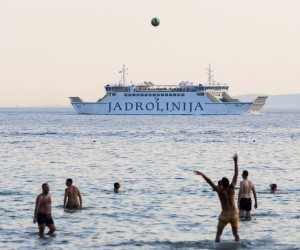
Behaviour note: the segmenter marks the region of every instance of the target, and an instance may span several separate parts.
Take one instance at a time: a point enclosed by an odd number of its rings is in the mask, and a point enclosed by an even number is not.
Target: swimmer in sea
[[[270,184],[270,193],[272,194],[276,194],[277,190],[277,185],[275,184]]]
[[[50,189],[48,184],[44,183],[43,185],[42,183],[42,188],[43,192],[41,194],[37,196],[34,214],[34,219],[33,221],[34,225],[37,221],[38,223],[39,231],[39,235],[43,237],[44,231],[46,226],[49,227],[49,232],[46,234],[50,235],[53,235],[54,231],[56,230],[54,222],[51,215],[51,198],[49,193]]]
[[[67,188],[65,189],[64,202],[64,208],[71,209],[78,209],[82,208],[82,198],[80,192],[80,191],[77,187],[72,184],[73,183],[72,179],[68,179],[67,178],[66,183]],[[79,202],[78,200],[79,197]]]
[[[224,228],[229,222],[232,228],[232,232],[235,238],[235,241],[239,242],[240,239],[238,233],[238,213],[236,210],[234,199],[235,190],[235,186],[237,181],[238,171],[238,157],[235,153],[233,157],[234,163],[234,175],[230,184],[228,179],[224,177],[221,181],[220,185],[216,186],[204,173],[197,171],[193,171],[197,175],[201,175],[206,181],[218,194],[219,199],[221,203],[222,210],[219,216],[219,220],[215,240],[216,242],[220,242],[220,239]]]
[[[115,184],[114,182],[114,193],[119,193],[119,190],[121,186],[117,181]]]

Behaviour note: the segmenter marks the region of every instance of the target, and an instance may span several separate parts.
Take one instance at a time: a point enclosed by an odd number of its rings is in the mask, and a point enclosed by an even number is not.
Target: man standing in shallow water
[[[72,185],[73,181],[70,178],[66,180],[66,184],[67,188],[65,189],[64,202],[64,208],[71,209],[77,209],[82,208],[82,198],[80,192],[80,191],[77,187]],[[79,201],[78,203],[78,199],[79,197]]]
[[[255,202],[254,207],[257,208],[257,197],[254,185],[248,178],[248,171],[246,170],[244,170],[242,174],[243,181],[240,182],[240,189],[238,197],[238,205],[240,217],[244,217],[248,220],[251,220],[251,210],[252,204],[251,195],[251,191],[252,191],[254,196]],[[245,215],[245,211],[246,213],[246,218]]]
[[[34,214],[34,219],[33,221],[34,225],[37,221],[38,222],[39,230],[39,234],[41,237],[44,233],[45,227],[48,226],[50,230],[49,229],[48,235],[53,235],[53,234],[56,229],[53,220],[51,216],[51,198],[49,192],[50,189],[48,183],[43,183],[42,186],[43,193],[37,196],[36,200],[36,204]]]
[[[237,181],[238,171],[238,157],[235,153],[233,157],[234,163],[234,175],[231,183],[229,186],[229,181],[226,177],[222,178],[222,185],[216,186],[204,173],[197,171],[193,171],[197,175],[201,175],[206,181],[218,194],[219,199],[221,203],[222,211],[219,217],[215,241],[219,243],[224,228],[229,222],[232,228],[232,232],[235,238],[235,241],[239,242],[240,239],[238,233],[238,213],[236,210],[234,199],[235,190],[235,186]]]

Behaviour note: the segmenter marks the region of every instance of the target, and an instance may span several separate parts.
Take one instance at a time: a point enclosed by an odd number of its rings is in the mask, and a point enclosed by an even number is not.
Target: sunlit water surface
[[[261,115],[227,116],[97,116],[77,115],[70,109],[0,109],[0,157],[1,175],[0,192],[0,249],[205,249],[300,249],[300,188],[299,184],[300,170],[300,110],[264,110]],[[252,221],[240,221],[239,225],[240,243],[235,243],[229,225],[225,228],[220,245],[214,242],[218,215],[220,211],[220,206],[217,196],[202,178],[193,174],[193,170],[200,170],[207,174],[216,184],[221,177],[226,176],[231,179],[233,174],[233,162],[231,158],[235,151],[239,156],[239,182],[241,178],[240,173],[246,168],[249,172],[249,178],[254,182],[258,195],[258,209],[254,210]],[[36,196],[41,192],[41,185],[48,181],[52,198],[52,213],[57,229],[55,237],[39,238],[37,225],[32,222]],[[66,213],[63,209],[63,198],[66,178],[72,178],[76,186],[81,190],[84,208],[80,212]],[[268,188],[270,183],[277,183],[279,191],[276,195],[269,194]],[[113,194],[113,182],[121,182],[121,193]]]

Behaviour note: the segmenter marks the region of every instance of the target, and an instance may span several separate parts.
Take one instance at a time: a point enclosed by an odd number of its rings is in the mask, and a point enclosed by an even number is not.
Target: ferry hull
[[[146,103],[138,102],[78,102],[73,102],[72,105],[75,111],[79,114],[102,115],[237,115],[244,114],[248,113],[253,103],[251,102],[227,103],[204,103],[199,101],[197,102],[144,102]]]

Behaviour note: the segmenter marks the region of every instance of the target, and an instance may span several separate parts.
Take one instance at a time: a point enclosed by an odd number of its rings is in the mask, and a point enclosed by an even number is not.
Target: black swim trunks
[[[47,214],[39,213],[37,215],[37,221],[39,225],[44,224],[49,225],[54,224],[54,222],[51,216],[51,214]]]
[[[245,210],[246,212],[251,211],[252,203],[251,198],[241,198],[240,201],[240,210]]]

